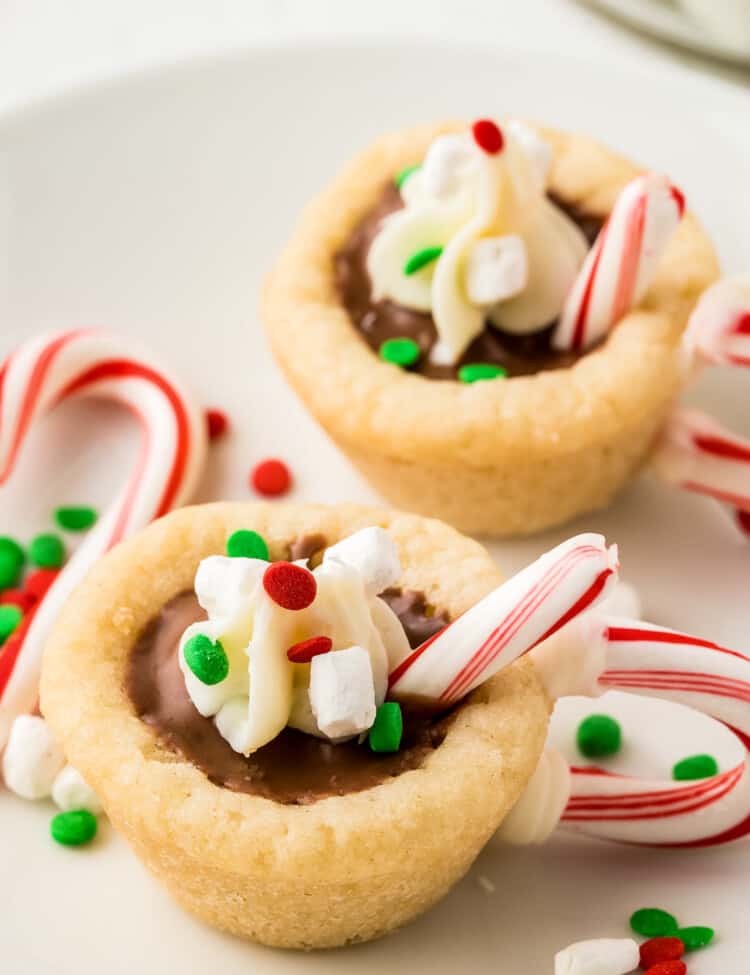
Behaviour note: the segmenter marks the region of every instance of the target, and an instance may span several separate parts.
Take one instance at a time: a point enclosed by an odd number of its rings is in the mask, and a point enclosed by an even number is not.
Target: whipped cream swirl
[[[498,132],[500,149],[485,149],[472,131],[438,137],[429,148],[423,162],[401,185],[404,208],[386,217],[368,253],[368,267],[375,299],[387,298],[403,306],[432,314],[439,338],[432,352],[434,362],[455,364],[488,320],[495,327],[518,335],[542,330],[559,316],[563,303],[588,251],[587,239],[573,221],[549,200],[545,191],[552,150],[532,129],[518,122],[511,122]],[[437,256],[413,270],[414,256],[429,251]]]
[[[235,752],[248,755],[274,739],[286,726],[320,737],[338,740],[366,731],[374,717],[374,708],[385,700],[389,671],[408,655],[411,649],[399,618],[377,594],[397,582],[402,571],[393,540],[382,528],[370,527],[327,549],[323,563],[313,571],[317,587],[314,601],[302,611],[286,610],[271,599],[262,584],[269,563],[259,559],[211,556],[202,561],[195,577],[195,592],[209,619],[190,625],[180,640],[179,661],[189,696],[201,715],[214,718],[216,727]],[[316,663],[292,663],[286,652],[298,642],[322,636],[332,640],[331,654],[349,651],[348,658],[358,665],[347,673],[349,682],[345,687],[325,684],[333,679],[327,672],[317,682],[319,699],[310,698],[311,672]],[[219,683],[205,684],[189,667],[184,650],[192,638],[200,635],[220,643],[228,662],[227,674]],[[350,724],[340,720],[342,708],[344,717],[358,715]],[[335,724],[330,718],[331,709],[339,711]],[[326,735],[321,726],[340,730]]]

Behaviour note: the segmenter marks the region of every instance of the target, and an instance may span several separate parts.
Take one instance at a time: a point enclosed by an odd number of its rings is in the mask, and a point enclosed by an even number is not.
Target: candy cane
[[[650,284],[662,255],[684,213],[684,196],[665,176],[650,173],[636,178],[626,185],[617,198],[611,213],[588,255],[566,299],[560,319],[551,340],[557,349],[585,349],[600,339],[632,308],[640,302]]]
[[[447,705],[458,700],[595,603],[615,582],[618,568],[616,547],[607,548],[603,537],[595,534],[582,534],[556,547],[494,591],[411,653],[389,676],[390,697],[405,698],[414,695]]]
[[[750,441],[735,436],[706,414],[692,410],[677,410],[671,416],[661,434],[651,460],[652,470],[665,482],[727,502],[741,511],[750,512]]]
[[[600,768],[571,768],[570,793],[560,824],[564,827],[598,837],[646,845],[686,847],[711,846],[750,834],[750,757],[746,751],[750,741],[750,657],[681,632],[637,621],[600,617],[596,620],[597,634],[590,633],[589,648],[581,647],[582,628],[569,627],[555,638],[553,645],[539,647],[532,656],[544,682],[559,679],[554,663],[565,669],[565,657],[579,658],[576,669],[568,668],[569,681],[566,687],[555,686],[556,693],[591,693],[590,668],[580,664],[580,656],[588,654],[593,665],[601,668],[594,694],[613,689],[665,699],[700,711],[725,724],[740,742],[745,759],[719,774],[701,780],[657,782],[610,773]],[[559,808],[561,795],[555,791],[544,798],[550,807]]]
[[[62,401],[75,397],[95,396],[113,400],[128,407],[143,426],[143,442],[134,470],[123,490],[54,582],[23,630],[11,636],[0,653],[0,750],[4,746],[13,718],[35,707],[43,646],[62,605],[95,560],[126,537],[187,500],[202,470],[207,437],[204,416],[178,383],[148,361],[129,342],[102,331],[88,329],[41,335],[26,342],[0,367],[0,486],[8,480],[26,437],[36,421]]]
[[[688,353],[696,364],[750,367],[750,273],[722,279],[704,292],[691,315],[684,337],[684,344]]]

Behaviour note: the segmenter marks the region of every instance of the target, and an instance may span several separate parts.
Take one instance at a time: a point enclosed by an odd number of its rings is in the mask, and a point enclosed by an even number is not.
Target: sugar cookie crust
[[[415,128],[386,135],[351,161],[325,190],[308,205],[266,283],[261,310],[271,346],[287,378],[320,423],[383,495],[401,507],[446,520],[465,531],[495,535],[525,533],[567,520],[577,514],[605,506],[640,467],[685,378],[678,346],[687,318],[700,293],[718,277],[718,265],[711,243],[693,215],[688,212],[667,250],[642,305],[624,318],[603,345],[569,368],[501,381],[471,384],[430,380],[379,360],[355,330],[334,286],[334,256],[377,200],[384,184],[406,165],[419,162],[435,136],[461,127],[456,122]],[[550,186],[553,192],[593,214],[606,216],[622,186],[642,170],[588,137],[539,127],[554,149]]]
[[[223,551],[227,536],[240,527],[257,530],[268,540],[273,558],[283,556],[285,543],[302,534],[320,531],[330,543],[365,525],[378,524],[389,529],[398,544],[404,566],[403,585],[424,590],[434,603],[457,615],[499,584],[502,578],[484,548],[437,521],[367,507],[223,503],[183,509],[162,519],[100,561],[68,603],[46,648],[41,689],[42,708],[72,763],[98,792],[112,821],[144,863],[183,906],[212,925],[270,945],[300,948],[328,947],[377,937],[408,921],[438,900],[464,873],[519,796],[535,768],[545,740],[549,704],[531,663],[521,660],[476,691],[459,712],[444,742],[421,767],[364,792],[321,800],[309,806],[290,806],[216,787],[198,769],[171,752],[136,715],[122,685],[126,662],[139,632],[169,598],[190,586],[200,558]]]

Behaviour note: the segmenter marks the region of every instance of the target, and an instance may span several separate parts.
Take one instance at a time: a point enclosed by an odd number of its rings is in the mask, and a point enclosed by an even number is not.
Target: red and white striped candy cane
[[[606,666],[598,681],[601,690],[614,689],[666,699],[702,712],[725,724],[737,737],[743,748],[744,760],[714,776],[700,780],[657,782],[608,773],[601,769],[573,768],[571,794],[560,825],[598,837],[639,844],[678,847],[702,847],[728,842],[750,833],[750,758],[746,749],[750,743],[750,658],[741,653],[680,632],[638,621],[603,619]]]
[[[617,198],[611,213],[588,255],[566,299],[560,319],[551,339],[557,349],[585,349],[602,338],[627,312],[641,301],[652,280],[660,259],[684,214],[684,196],[664,175],[648,173],[633,180],[625,186]]]
[[[616,547],[607,548],[604,538],[596,534],[582,534],[559,545],[494,591],[414,651],[394,669],[389,678],[389,696],[396,699],[414,696],[430,699],[446,706],[458,700],[595,603],[616,581],[618,568]]]
[[[750,512],[750,441],[736,436],[705,414],[694,410],[677,410],[670,417],[661,434],[651,459],[651,466],[659,478],[667,482],[730,504],[740,511]]]
[[[145,358],[133,344],[104,331],[83,329],[42,335],[23,343],[0,368],[0,486],[9,479],[26,436],[37,421],[62,401],[75,397],[96,396],[126,405],[141,423],[144,440],[132,474],[116,499],[57,578],[22,631],[12,636],[0,652],[0,751],[4,746],[13,718],[35,708],[43,645],[63,603],[94,561],[120,541],[187,500],[196,484],[204,462],[207,436],[204,415],[178,382]]]
[[[671,700],[698,710],[745,734],[750,734],[750,659],[740,652],[722,647],[715,643],[649,623],[607,618],[606,670],[599,676],[599,685],[605,689],[615,688]]]
[[[722,279],[704,292],[691,315],[684,337],[685,347],[697,365],[725,365],[750,368],[750,273]]]

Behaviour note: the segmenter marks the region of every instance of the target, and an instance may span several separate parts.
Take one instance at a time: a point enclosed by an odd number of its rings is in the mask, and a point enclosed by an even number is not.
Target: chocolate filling
[[[285,804],[308,804],[322,798],[364,790],[421,765],[427,755],[443,742],[450,716],[439,718],[423,713],[405,711],[402,748],[395,754],[377,754],[355,741],[333,744],[288,728],[274,740],[248,757],[234,752],[217,730],[212,719],[201,717],[188,695],[177,655],[180,637],[188,625],[207,618],[193,592],[184,592],[171,599],[143,630],[134,646],[127,668],[125,687],[139,717],[154,729],[164,744],[202,770],[211,781],[230,790],[261,796]],[[401,619],[413,647],[448,623],[446,615],[433,613],[422,594],[409,591],[389,590],[384,596]],[[293,551],[298,558],[307,557],[301,545]],[[310,550],[310,555],[325,545],[325,539]]]
[[[429,361],[429,352],[437,340],[437,331],[431,314],[417,311],[401,306],[389,300],[373,301],[371,281],[367,269],[367,254],[383,218],[404,206],[400,194],[394,183],[388,182],[376,204],[364,217],[335,258],[335,282],[342,302],[356,328],[375,353],[386,339],[404,337],[413,339],[423,352],[413,370],[432,379],[456,379],[460,365],[471,363],[488,363],[503,366],[510,376],[529,375],[541,371],[570,367],[583,353],[556,350],[551,347],[551,337],[557,322],[550,322],[544,329],[529,335],[514,335],[503,332],[488,324],[470,345],[457,365],[435,365]],[[578,225],[591,244],[596,237],[604,221],[556,197],[550,198]]]

